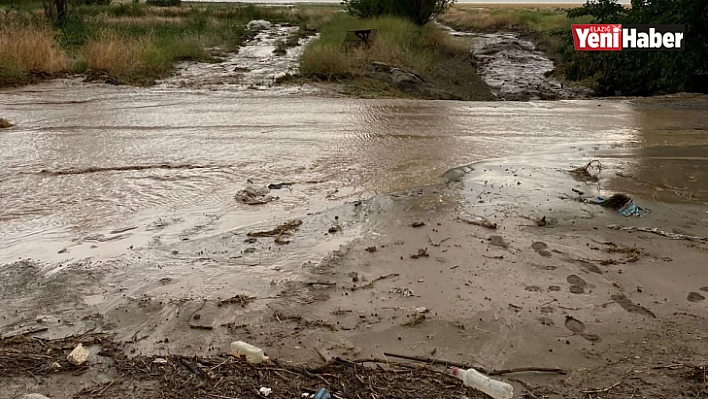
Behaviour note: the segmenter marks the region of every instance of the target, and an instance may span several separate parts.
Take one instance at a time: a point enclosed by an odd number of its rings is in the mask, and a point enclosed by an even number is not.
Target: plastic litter
[[[330,394],[327,390],[326,388],[320,388],[317,392],[314,397],[314,399],[331,399],[331,395]]]
[[[266,355],[265,357],[263,350],[255,346],[249,344],[242,341],[236,341],[231,344],[230,355],[237,357],[245,357],[248,363],[259,364],[269,359]]]
[[[456,367],[453,367],[451,371],[453,376],[463,381],[464,385],[474,388],[485,393],[495,399],[513,399],[513,388],[510,384],[492,379],[471,368],[467,370],[463,370]]]
[[[267,397],[272,393],[272,389],[270,388],[265,387],[261,387],[259,390],[259,392],[262,396]]]
[[[637,206],[633,199],[623,194],[615,194],[609,197],[600,196],[590,199],[586,199],[585,202],[598,205],[616,210],[621,215],[627,217],[633,216],[636,217],[642,217],[650,213],[648,209]]]

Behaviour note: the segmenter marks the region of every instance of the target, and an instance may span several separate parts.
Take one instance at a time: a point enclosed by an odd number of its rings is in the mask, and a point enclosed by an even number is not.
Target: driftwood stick
[[[564,370],[556,368],[532,367],[526,367],[510,369],[496,370],[488,370],[482,367],[442,360],[415,356],[402,355],[384,352],[384,355],[387,356],[429,363],[430,364],[436,364],[461,368],[467,368],[472,367],[481,372],[488,375],[496,376],[515,373],[534,372],[541,372],[563,374],[567,374]]]
[[[428,363],[431,364],[436,364],[446,366],[452,366],[460,368],[466,368],[473,367],[477,370],[488,375],[488,371],[482,367],[475,366],[471,366],[471,365],[437,359],[428,358],[416,356],[403,355],[385,352],[384,353],[385,356],[393,357],[410,360]]]

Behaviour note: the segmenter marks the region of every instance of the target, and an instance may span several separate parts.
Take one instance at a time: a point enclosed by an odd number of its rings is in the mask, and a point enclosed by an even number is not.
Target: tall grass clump
[[[82,50],[86,65],[89,69],[106,73],[112,76],[123,78],[127,78],[145,68],[145,58],[151,44],[151,39],[137,39],[120,37],[114,33],[102,32],[99,36],[89,41]]]
[[[0,27],[0,84],[13,82],[20,83],[30,74],[54,74],[69,70],[71,64],[69,58],[56,41],[54,33],[50,28],[41,26],[8,24]]]
[[[422,73],[433,71],[445,56],[466,56],[469,52],[469,44],[463,40],[458,41],[441,31],[435,25],[418,26],[404,18],[387,16],[363,20],[344,14],[335,16],[321,28],[321,37],[308,45],[301,59],[300,73],[307,76],[338,75],[355,74],[362,71],[374,61],[413,70]],[[377,36],[371,46],[348,49],[342,46],[347,31],[358,29],[378,29]]]

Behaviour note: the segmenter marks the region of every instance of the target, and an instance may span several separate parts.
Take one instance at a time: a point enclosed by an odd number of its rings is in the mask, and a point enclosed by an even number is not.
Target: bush
[[[585,15],[592,16],[594,23],[649,24],[685,24],[685,50],[677,52],[665,51],[632,51],[588,53],[574,51],[571,31],[564,32],[565,43],[564,59],[567,63],[566,72],[566,79],[578,81],[591,78],[596,80],[596,92],[601,95],[648,95],[660,93],[672,93],[690,90],[697,77],[703,76],[708,73],[708,29],[705,22],[708,17],[708,3],[704,0],[693,0],[655,1],[633,0],[631,9],[623,7],[615,0],[589,0],[585,6],[567,12],[571,18]]]
[[[69,59],[56,41],[53,31],[46,27],[31,26],[27,27],[21,26],[7,25],[0,28],[0,59],[2,63],[0,67],[4,72],[15,74],[19,71],[53,74],[59,72],[67,71],[70,66]]]
[[[344,0],[344,3],[351,14],[363,18],[371,18],[376,16],[387,15],[401,16],[409,19],[416,24],[421,26],[437,16],[444,13],[447,9],[455,3],[455,0]]]
[[[178,6],[181,4],[181,0],[146,0],[146,4],[151,5],[165,7],[174,6]]]

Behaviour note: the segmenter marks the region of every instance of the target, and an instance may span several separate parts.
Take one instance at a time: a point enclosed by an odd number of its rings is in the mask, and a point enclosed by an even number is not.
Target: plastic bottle
[[[474,388],[485,393],[495,399],[513,399],[513,388],[510,384],[492,379],[484,375],[473,369],[463,370],[453,366],[452,371],[452,375],[463,381],[464,385]]]
[[[238,357],[245,357],[249,363],[258,364],[268,360],[268,357],[264,355],[263,350],[259,348],[249,344],[242,341],[237,341],[232,343],[230,351],[231,355]]]

